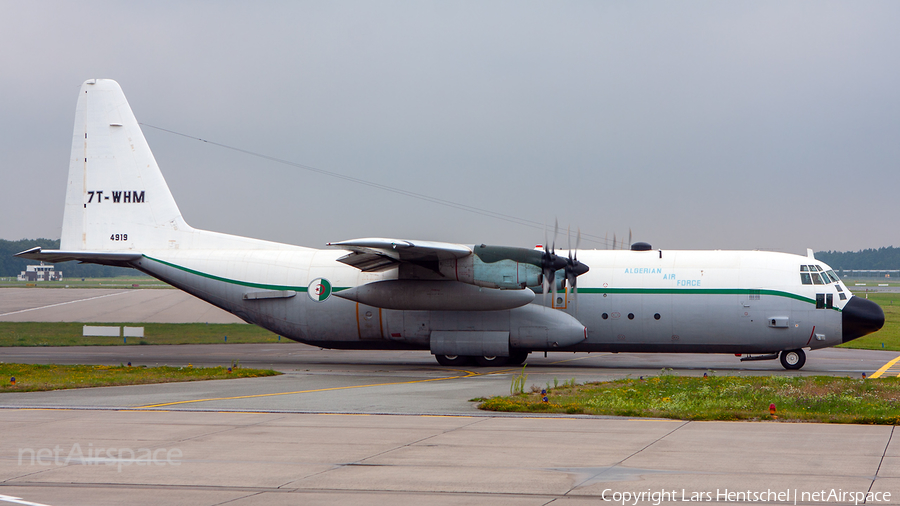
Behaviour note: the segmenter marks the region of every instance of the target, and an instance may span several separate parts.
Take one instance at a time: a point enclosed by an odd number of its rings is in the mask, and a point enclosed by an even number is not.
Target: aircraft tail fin
[[[179,236],[192,230],[184,221],[137,121],[118,83],[109,79],[90,79],[81,86],[77,103],[60,249],[64,251],[136,251],[167,248],[170,242],[177,243]]]

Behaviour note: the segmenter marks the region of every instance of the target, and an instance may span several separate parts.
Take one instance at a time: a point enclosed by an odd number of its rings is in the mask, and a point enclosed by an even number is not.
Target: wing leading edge
[[[331,243],[327,243],[328,246],[336,247],[352,251],[348,255],[338,258],[337,261],[357,268],[365,272],[372,272],[386,270],[404,262],[417,263],[439,262],[445,260],[452,260],[467,257],[473,253],[471,248],[463,245],[439,242],[406,240],[382,238],[364,238]]]

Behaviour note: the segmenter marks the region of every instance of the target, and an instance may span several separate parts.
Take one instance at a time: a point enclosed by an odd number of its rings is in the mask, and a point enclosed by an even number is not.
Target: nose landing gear
[[[797,349],[793,350],[785,350],[780,353],[780,361],[783,367],[788,370],[799,370],[805,365],[806,355],[802,349]]]

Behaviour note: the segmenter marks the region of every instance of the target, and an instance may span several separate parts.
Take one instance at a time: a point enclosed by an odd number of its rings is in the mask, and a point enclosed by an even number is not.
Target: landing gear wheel
[[[507,364],[510,357],[496,356],[487,357],[483,356],[474,357],[476,365],[483,367],[498,366],[503,366]]]
[[[799,370],[804,366],[806,359],[805,352],[801,349],[796,349],[794,350],[785,350],[780,353],[780,362],[785,369],[792,370]]]
[[[524,363],[528,356],[530,352],[526,351],[510,351],[510,355],[507,360],[508,365],[520,365]]]
[[[470,363],[470,357],[466,356],[448,355],[435,355],[436,360],[440,365],[447,366],[464,366]]]

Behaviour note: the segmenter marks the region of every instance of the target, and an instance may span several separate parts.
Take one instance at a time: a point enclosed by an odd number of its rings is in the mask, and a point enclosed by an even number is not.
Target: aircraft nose
[[[885,320],[885,316],[883,311],[879,305],[869,300],[861,298],[857,296],[853,296],[844,307],[842,311],[842,342],[847,342],[857,338],[877,331],[883,327]]]

